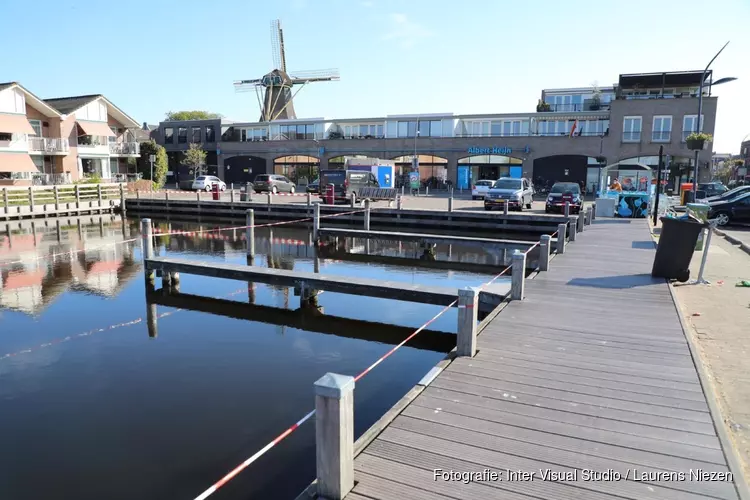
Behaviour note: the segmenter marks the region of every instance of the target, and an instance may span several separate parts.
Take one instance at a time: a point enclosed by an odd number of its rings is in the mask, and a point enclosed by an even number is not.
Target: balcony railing
[[[544,109],[538,108],[538,112],[576,112],[601,111],[610,109],[610,102],[600,102],[598,105],[587,99],[584,103],[578,103],[556,104],[547,103],[550,109]]]
[[[140,154],[140,144],[136,142],[110,142],[109,144],[110,154],[127,155],[135,155]]]
[[[86,135],[82,136],[78,136],[77,141],[78,147],[91,147],[106,146],[109,141],[108,137],[102,136],[95,136]]]
[[[642,132],[639,131],[635,132],[623,132],[623,142],[640,142],[641,138],[641,133]]]
[[[671,131],[652,131],[652,142],[669,142],[671,137]]]
[[[65,138],[32,137],[28,139],[28,146],[29,152],[39,152],[51,154],[58,153],[67,153],[69,150],[69,140]]]

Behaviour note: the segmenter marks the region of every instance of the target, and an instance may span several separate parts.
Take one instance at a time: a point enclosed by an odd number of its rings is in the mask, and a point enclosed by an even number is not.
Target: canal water
[[[292,290],[258,284],[248,290],[248,283],[183,275],[179,289],[186,298],[196,295],[219,299],[201,312],[156,304],[157,328],[148,328],[146,289],[140,264],[138,221],[108,216],[0,224],[0,499],[9,500],[192,499],[314,407],[313,382],[329,371],[355,376],[437,312],[441,307],[329,293],[319,295],[316,326],[306,329],[295,323],[299,301]],[[438,247],[427,252],[414,243],[346,241],[318,262],[320,273],[457,287],[481,285],[499,270],[504,257],[493,250]],[[314,423],[312,419],[211,497],[216,499],[293,498],[314,479]],[[355,438],[365,431],[443,357],[452,343],[438,333],[416,345],[404,347],[357,383],[355,391]],[[310,271],[316,268],[308,230],[279,227],[257,229],[255,266]],[[158,237],[160,253],[198,260],[246,264],[244,230]],[[456,311],[452,309],[430,326],[434,330],[455,333]],[[203,226],[155,221],[162,232],[199,229]],[[449,260],[471,264],[457,271],[434,266]],[[426,267],[404,263],[405,258],[420,259]],[[382,257],[368,262],[363,250]],[[345,318],[348,322],[329,321],[329,317]],[[251,313],[253,320],[236,318]]]

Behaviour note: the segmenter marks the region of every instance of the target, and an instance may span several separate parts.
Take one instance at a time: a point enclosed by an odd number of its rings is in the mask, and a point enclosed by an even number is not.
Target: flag
[[[570,133],[570,137],[573,137],[575,132],[577,128],[578,121],[576,120],[575,120],[571,129]]]

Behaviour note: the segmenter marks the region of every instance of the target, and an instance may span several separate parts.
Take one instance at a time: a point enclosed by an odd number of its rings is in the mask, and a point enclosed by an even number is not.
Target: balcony
[[[40,153],[47,155],[66,155],[69,151],[69,142],[67,138],[30,137],[28,140],[28,149],[30,154]]]
[[[602,102],[596,103],[591,99],[587,99],[582,103],[567,103],[563,104],[541,103],[537,106],[537,112],[549,112],[566,113],[583,112],[606,111],[610,109],[610,102]]]
[[[109,150],[111,155],[116,155],[129,156],[131,155],[136,156],[140,154],[140,144],[136,142],[109,142]]]

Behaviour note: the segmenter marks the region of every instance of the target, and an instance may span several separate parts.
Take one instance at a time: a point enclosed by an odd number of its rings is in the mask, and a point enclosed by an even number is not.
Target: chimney
[[[143,122],[142,130],[147,131],[149,130],[149,128],[147,124],[147,122]]]

